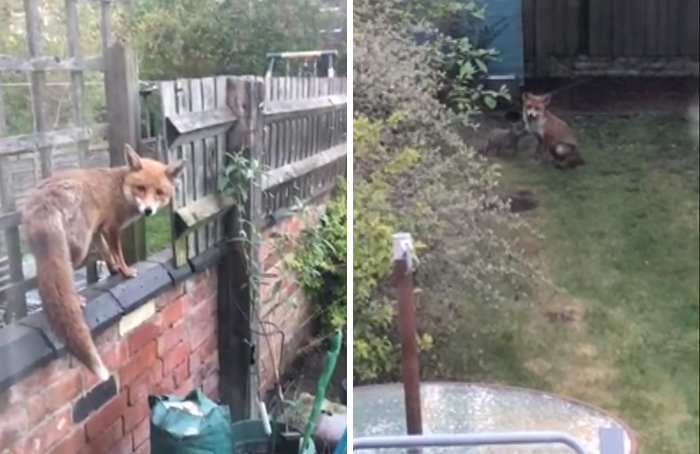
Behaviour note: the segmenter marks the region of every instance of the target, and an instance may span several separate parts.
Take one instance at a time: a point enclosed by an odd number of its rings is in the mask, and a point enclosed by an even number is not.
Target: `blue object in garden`
[[[522,85],[524,77],[524,53],[522,7],[522,2],[515,0],[483,0],[486,7],[486,16],[481,29],[477,29],[478,36],[477,43],[496,49],[499,53],[498,60],[492,62],[488,65],[489,71],[488,79],[505,84],[515,93]]]

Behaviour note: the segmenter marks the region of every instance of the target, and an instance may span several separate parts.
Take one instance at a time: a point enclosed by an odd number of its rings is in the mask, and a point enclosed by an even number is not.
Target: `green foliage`
[[[302,288],[311,303],[317,336],[325,337],[338,328],[344,328],[347,323],[347,189],[345,181],[339,179],[327,208],[316,225],[303,230],[298,240],[287,234],[279,235],[272,244],[268,256],[262,258],[263,263],[270,256],[283,261],[287,269],[295,273],[285,274],[285,280]],[[246,220],[244,206],[248,196],[250,185],[265,169],[258,161],[250,161],[243,152],[227,154],[227,162],[222,171],[219,186],[222,193],[232,197],[239,202],[236,211],[240,225],[248,230],[247,235],[241,235],[234,240],[245,249],[251,244],[259,245],[263,238],[257,227]],[[258,300],[258,292],[253,292],[253,304],[258,308],[274,301],[279,301],[282,290],[280,276],[266,274],[260,263],[248,261],[251,283],[256,289],[265,284],[265,278],[276,279],[266,300]],[[308,208],[298,199],[294,204],[294,216],[306,217]],[[282,304],[294,305],[293,295],[287,295]],[[286,256],[290,246],[294,246],[294,256],[290,258]]]
[[[510,95],[504,85],[497,90],[486,88],[484,81],[487,75],[489,63],[497,58],[498,54],[494,49],[476,47],[472,41],[465,37],[456,39],[446,36],[442,40],[443,45],[436,54],[436,63],[444,74],[442,93],[448,105],[461,113],[470,113],[484,109],[494,109],[500,99],[510,99]]]
[[[397,176],[410,172],[419,164],[420,155],[415,149],[407,148],[393,154],[379,144],[381,131],[386,127],[399,124],[402,114],[396,114],[385,121],[373,122],[363,117],[353,118],[353,153],[356,160],[364,162],[381,162],[382,166],[375,171],[371,180],[358,180],[353,189],[353,371],[357,380],[370,380],[396,372],[397,365],[397,340],[393,329],[395,317],[395,303],[376,291],[390,277],[392,270],[391,266],[392,236],[400,222],[391,208],[390,200],[392,184]],[[425,351],[429,349],[432,343],[431,335],[423,334],[418,345]],[[417,243],[416,250],[422,249],[422,244]]]
[[[262,0],[252,3],[246,0],[148,0],[136,3],[136,13],[128,32],[133,39],[141,59],[139,67],[142,78],[151,80],[209,76],[222,74],[233,75],[263,74],[266,68],[266,52],[272,52],[316,49],[319,45],[319,30],[329,21],[327,14],[319,11],[319,2],[312,0],[298,0],[282,3],[272,0]]]
[[[500,175],[498,166],[482,158],[466,145],[455,126],[473,127],[471,114],[488,102],[489,94],[476,84],[481,59],[491,54],[476,47],[461,48],[466,57],[444,52],[439,45],[448,39],[418,40],[415,32],[420,26],[434,34],[436,24],[426,23],[404,1],[388,0],[384,2],[362,1],[354,5],[353,150],[353,238],[353,374],[359,382],[397,379],[399,369],[391,262],[391,234],[400,231],[411,232],[419,261],[416,268],[418,329],[422,355],[435,375],[447,368],[433,359],[439,351],[449,347],[450,334],[463,322],[470,324],[472,335],[479,343],[468,350],[470,364],[483,365],[492,351],[485,346],[489,339],[510,339],[510,324],[477,324],[468,315],[479,315],[481,319],[514,319],[513,301],[526,290],[522,288],[523,278],[531,277],[531,270],[506,238],[524,225],[496,192]],[[460,117],[438,100],[436,88],[446,79],[445,64],[451,61],[454,67],[461,64],[464,100]],[[458,5],[445,1],[437,3],[448,10]]]
[[[316,336],[326,337],[336,329],[340,328],[344,329],[347,323],[347,189],[345,181],[341,180],[335,189],[329,205],[318,224],[304,230],[295,251],[294,258],[287,261],[288,267],[296,272],[297,279],[310,302],[316,315]]]

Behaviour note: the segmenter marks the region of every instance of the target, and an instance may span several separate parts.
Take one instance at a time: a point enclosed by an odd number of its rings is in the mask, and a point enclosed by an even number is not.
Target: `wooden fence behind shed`
[[[581,75],[597,75],[618,76],[631,75],[654,76],[690,76],[698,74],[700,8],[698,0],[523,0],[524,45],[525,49],[526,72],[529,76],[546,77],[565,77]]]

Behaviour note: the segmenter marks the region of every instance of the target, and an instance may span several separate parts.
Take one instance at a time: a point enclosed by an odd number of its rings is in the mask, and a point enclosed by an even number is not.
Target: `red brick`
[[[163,328],[167,328],[175,325],[178,321],[182,320],[186,309],[187,298],[181,296],[171,302],[162,309],[160,323]]]
[[[184,321],[175,324],[172,328],[167,329],[158,339],[158,356],[161,358],[187,337],[186,327]]]
[[[150,411],[147,400],[145,399],[132,406],[128,407],[124,414],[124,433],[126,434],[130,433],[133,429],[145,419],[147,420]]]
[[[88,441],[93,440],[98,437],[101,433],[109,428],[118,419],[121,425],[121,418],[127,407],[127,397],[124,392],[114,398],[90,416],[85,425],[85,429]]]
[[[162,379],[162,360],[157,360],[148,370],[144,371],[135,378],[131,383],[126,386],[126,391],[128,395],[128,404],[133,405],[143,399],[145,399],[148,394],[152,392],[151,388]]]
[[[120,337],[119,331],[116,325],[109,328],[105,331],[96,336],[94,339],[95,344],[98,348],[98,350],[103,351],[112,347],[119,341]]]
[[[215,300],[210,294],[197,300],[190,311],[187,315],[187,322],[208,322],[212,319],[216,309]]]
[[[191,376],[183,382],[178,386],[176,386],[174,390],[174,394],[178,395],[183,396],[187,394],[192,391],[195,387],[195,382]]]
[[[100,350],[100,355],[108,370],[115,371],[119,369],[121,365],[126,363],[129,359],[129,355],[126,341],[121,341],[115,338],[112,344],[104,344]],[[98,378],[87,370],[84,366],[79,366],[83,377],[83,388],[87,390],[91,389],[98,384]]]
[[[156,299],[156,308],[159,310],[168,305],[173,301],[177,299],[182,296],[185,292],[185,286],[181,283],[177,283],[174,287],[163,293],[159,295]]]
[[[135,454],[151,454],[150,447],[150,441],[147,441],[141,445],[134,453]]]
[[[189,327],[189,333],[188,337],[193,348],[198,348],[206,342],[207,340],[216,335],[215,324],[213,320],[205,322],[192,323]]]
[[[175,384],[174,379],[172,375],[164,375],[160,382],[154,385],[152,389],[152,394],[170,394],[174,392],[177,387]]]
[[[163,369],[164,375],[169,374],[179,365],[186,361],[187,361],[190,351],[190,347],[189,343],[183,341],[178,344],[174,349],[166,353],[163,359]]]
[[[71,430],[72,426],[72,412],[71,408],[67,407],[53,415],[53,417],[45,419],[41,424],[37,425],[16,449],[16,452],[24,454],[42,454],[57,445],[63,439],[66,432]]]
[[[218,395],[219,374],[217,372],[210,375],[203,381],[202,385],[202,389],[205,395],[211,399],[217,402],[219,396]]]
[[[174,382],[175,387],[179,387],[181,383],[183,383],[190,375],[190,367],[189,365],[190,361],[186,361],[181,364],[174,369],[172,373],[172,377]]]
[[[129,454],[133,453],[131,435],[127,434],[122,438],[113,446],[109,450],[106,454]],[[96,454],[103,454],[101,453],[93,453]]]
[[[154,321],[148,321],[143,323],[131,332],[128,335],[128,351],[130,356],[134,355],[144,347],[148,345],[150,341],[157,339],[161,333],[161,327],[158,320]]]
[[[28,426],[25,412],[18,408],[14,417],[3,416],[0,420],[0,453],[5,448],[10,446],[19,439],[30,426]]]
[[[31,397],[39,393],[45,389],[47,383],[52,383],[58,380],[70,367],[70,357],[66,357],[53,361],[44,367],[34,372],[20,382],[13,386],[13,392],[19,398]]]
[[[84,430],[80,426],[72,430],[68,435],[49,451],[49,454],[75,454],[81,451],[84,447],[86,442]]]
[[[209,358],[204,359],[198,368],[193,372],[191,376],[195,381],[200,386],[208,376],[218,371],[218,358],[216,354],[212,354]]]
[[[59,377],[56,382],[46,384],[44,391],[27,399],[26,404],[27,413],[30,426],[34,425],[66,404],[78,396],[82,390],[82,380],[80,371],[77,369],[70,369],[63,372],[63,376]]]
[[[218,340],[213,331],[204,342],[191,353],[189,361],[189,375],[194,375],[204,362],[208,358],[215,352],[217,352]]]
[[[113,446],[122,439],[124,434],[123,425],[123,421],[121,416],[114,421],[96,437],[92,438],[89,443],[89,452],[100,453],[105,453]]]
[[[142,372],[153,366],[157,360],[157,342],[154,340],[148,343],[137,353],[129,359],[129,361],[120,368],[119,372],[120,380],[120,384],[122,387],[129,384]]]
[[[132,449],[135,451],[149,439],[150,429],[150,423],[149,418],[144,418],[132,431]]]

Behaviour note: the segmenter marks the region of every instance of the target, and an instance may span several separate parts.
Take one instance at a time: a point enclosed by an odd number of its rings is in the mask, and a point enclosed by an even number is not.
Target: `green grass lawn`
[[[563,393],[590,401],[622,417],[638,432],[643,454],[683,454],[699,451],[699,248],[698,148],[689,139],[684,119],[667,116],[641,116],[632,118],[580,118],[573,120],[588,165],[566,173],[529,160],[530,152],[523,151],[516,161],[505,164],[507,186],[532,190],[540,206],[526,215],[545,234],[545,239],[529,241],[529,253],[564,292],[559,296],[539,295],[534,304],[542,311],[569,310],[578,315],[569,323],[554,323],[535,316],[529,329],[523,330],[522,365],[534,382]]]
[[[170,208],[161,211],[151,218],[146,218],[146,241],[147,255],[149,256],[171,246],[170,217]]]

